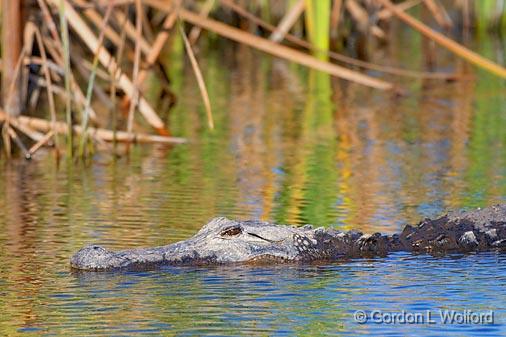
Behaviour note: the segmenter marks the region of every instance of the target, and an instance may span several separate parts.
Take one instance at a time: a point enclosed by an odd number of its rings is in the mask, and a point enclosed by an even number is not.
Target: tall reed
[[[505,13],[506,9],[506,5],[504,0],[480,0],[474,2],[475,7],[476,19],[476,24],[479,31],[484,31],[490,28],[497,29],[502,29],[504,32],[506,17]]]
[[[67,145],[68,155],[71,159],[73,155],[73,136],[71,102],[71,96],[72,94],[70,88],[71,71],[70,68],[70,47],[69,34],[66,16],[65,15],[65,0],[60,0],[59,11],[61,38],[63,46],[64,68],[64,78],[66,97],[65,95],[66,115],[66,120],[68,128],[67,139]]]
[[[306,0],[306,26],[308,33],[308,38],[314,49],[313,55],[322,60],[327,60],[328,56],[330,31],[330,24],[331,0]]]
[[[106,13],[104,17],[102,27],[100,32],[98,49],[95,52],[90,76],[87,88],[85,105],[81,122],[83,131],[84,131],[81,135],[79,145],[79,156],[84,158],[85,154],[85,145],[87,141],[87,131],[90,112],[91,106],[92,94],[99,63],[99,57],[98,57],[100,50],[102,47],[104,37],[109,18],[111,14],[113,6],[113,1],[111,1],[108,6]]]

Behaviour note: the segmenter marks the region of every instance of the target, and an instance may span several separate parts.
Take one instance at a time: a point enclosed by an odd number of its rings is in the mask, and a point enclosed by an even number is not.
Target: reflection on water
[[[506,272],[504,255],[486,254],[440,259],[421,256],[397,255],[382,259],[324,266],[281,266],[269,268],[169,268],[152,272],[72,275],[68,269],[68,256],[84,244],[94,242],[116,248],[159,245],[189,237],[210,218],[219,214],[241,219],[254,218],[299,224],[306,223],[393,233],[405,223],[440,214],[445,209],[487,205],[506,201],[506,106],[505,83],[461,65],[473,78],[467,82],[446,83],[414,81],[403,83],[410,93],[403,97],[390,96],[265,57],[239,46],[229,46],[201,61],[212,99],[217,130],[212,132],[206,129],[205,115],[191,71],[178,62],[169,64],[180,104],[168,116],[173,134],[190,138],[191,144],[174,147],[154,146],[134,147],[129,160],[99,155],[91,166],[56,163],[51,153],[40,154],[32,162],[16,161],[2,164],[0,172],[0,210],[0,330],[4,334],[120,335],[141,334],[236,334],[255,335],[278,334],[408,334],[490,334],[505,333]],[[383,326],[353,323],[352,314],[357,309],[406,310],[434,310],[443,308],[495,311],[496,324],[491,326]],[[414,67],[409,56],[400,51],[396,62]]]

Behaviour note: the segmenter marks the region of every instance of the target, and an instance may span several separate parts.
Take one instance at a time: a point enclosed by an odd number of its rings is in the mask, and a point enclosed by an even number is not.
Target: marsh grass
[[[71,88],[70,83],[71,79],[70,56],[70,47],[69,34],[66,15],[65,17],[66,4],[65,0],[60,0],[59,10],[60,26],[60,31],[63,50],[64,68],[64,78],[66,98],[65,101],[65,112],[67,127],[68,127],[67,134],[67,153],[68,157],[73,158],[73,129],[72,127],[73,123],[72,119],[71,94]]]
[[[0,120],[6,125],[2,132],[6,153],[11,154],[10,140],[14,141],[22,151],[32,155],[42,146],[51,144],[50,139],[55,138],[56,148],[61,150],[57,138],[58,133],[66,135],[66,155],[70,158],[92,156],[94,143],[105,149],[105,142],[159,141],[168,143],[182,140],[170,138],[168,127],[145,96],[143,83],[156,66],[164,69],[159,59],[163,49],[182,41],[200,91],[209,129],[215,128],[210,97],[197,58],[203,59],[206,55],[198,55],[197,39],[202,36],[223,37],[336,77],[380,90],[401,92],[399,85],[391,76],[438,80],[462,80],[465,76],[457,72],[444,73],[416,69],[404,69],[372,63],[350,55],[342,47],[361,35],[371,48],[390,42],[396,34],[388,31],[391,21],[398,19],[462,59],[499,77],[506,77],[506,69],[463,46],[450,37],[448,28],[458,26],[464,29],[475,27],[480,34],[487,34],[492,31],[505,30],[504,0],[492,0],[443,2],[438,0],[408,0],[393,2],[389,0],[287,0],[281,3],[262,0],[249,1],[244,7],[234,0],[183,1],[139,0],[83,0],[70,2],[66,0],[36,0],[37,7],[30,9],[34,17],[41,16],[41,27],[31,24],[24,25],[35,38],[40,55],[31,55],[32,47],[24,47],[28,54],[19,55],[23,65],[41,64],[42,74],[28,74],[27,68],[20,72],[26,84],[28,75],[37,77],[37,83],[46,87],[50,114],[50,128],[45,124],[28,116],[19,118],[0,112]],[[412,11],[418,7],[423,8],[444,33],[431,29],[428,23],[415,18],[420,11]],[[102,110],[100,117],[94,109],[95,97],[111,107],[106,116]],[[17,129],[35,142],[28,148],[18,143],[24,140],[16,135]],[[65,109],[59,114],[54,96],[63,96]],[[138,134],[148,126],[159,135]],[[79,133],[78,152],[74,152],[75,132]],[[36,98],[30,99],[35,106],[42,101]],[[74,77],[73,68],[78,69],[78,77]],[[181,21],[174,29],[178,17]],[[15,129],[11,131],[10,121]],[[45,93],[38,88],[36,92]]]
[[[308,34],[308,39],[314,49],[313,53],[318,58],[322,60],[327,60],[328,58],[330,26],[330,16],[331,4],[330,0],[306,0],[306,15],[305,15]]]
[[[201,95],[203,100],[208,122],[209,129],[214,130],[214,123],[209,95],[207,90],[203,76],[191,46],[191,44],[180,22],[178,25],[181,36],[182,36],[186,51],[190,60],[194,74],[195,74]]]
[[[100,32],[98,49],[95,51],[90,75],[87,87],[86,98],[81,125],[81,128],[85,131],[80,135],[79,150],[79,156],[84,158],[85,154],[85,146],[87,142],[88,138],[87,132],[92,98],[93,88],[95,84],[95,80],[98,68],[99,62],[98,56],[103,44],[104,35],[106,30],[105,28],[111,15],[114,1],[112,1],[108,4],[107,8],[102,25],[103,27]]]

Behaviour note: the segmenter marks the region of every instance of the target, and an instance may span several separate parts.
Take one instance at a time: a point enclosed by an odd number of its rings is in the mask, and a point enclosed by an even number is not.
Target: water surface
[[[441,54],[439,70],[459,69],[471,76],[468,81],[448,83],[403,79],[402,83],[409,95],[398,97],[339,81],[228,43],[201,61],[210,92],[217,130],[209,131],[193,75],[176,52],[168,62],[179,105],[169,113],[162,101],[157,106],[174,135],[187,137],[191,143],[179,146],[134,146],[129,157],[115,158],[99,153],[91,164],[56,162],[53,152],[41,152],[30,162],[19,161],[1,162],[0,179],[0,269],[0,330],[7,335],[180,335],[312,335],[325,334],[350,335],[375,333],[379,335],[505,334],[506,282],[505,256],[494,253],[440,258],[395,254],[385,259],[354,261],[341,264],[299,266],[192,268],[165,268],[153,271],[73,275],[69,272],[68,257],[83,245],[92,242],[117,249],[165,244],[189,237],[213,216],[222,215],[239,219],[254,218],[285,223],[321,225],[392,233],[427,216],[436,216],[448,209],[477,207],[506,201],[506,83]],[[355,310],[371,310],[424,312],[446,309],[483,311],[494,310],[494,325],[392,324],[358,324],[352,319]],[[406,39],[401,47],[394,44],[376,56],[379,62],[419,69],[423,67],[422,57],[408,51],[421,43],[416,39]],[[152,97],[157,96],[158,82],[150,81]],[[503,63],[494,53],[488,55]]]

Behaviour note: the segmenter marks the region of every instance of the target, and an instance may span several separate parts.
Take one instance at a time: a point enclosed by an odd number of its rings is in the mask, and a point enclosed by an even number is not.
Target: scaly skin
[[[301,227],[271,224],[267,222],[251,221],[236,221],[223,218],[215,218],[190,239],[161,247],[129,250],[114,252],[95,245],[86,246],[77,252],[70,260],[73,269],[95,271],[134,268],[147,268],[160,265],[208,265],[234,263],[252,263],[333,261],[362,257],[385,256],[390,252],[403,251],[418,253],[442,254],[458,252],[464,253],[476,251],[506,250],[506,204],[465,212],[457,212],[448,214],[434,220],[427,219],[415,226],[406,225],[401,233],[389,236],[378,233],[367,235],[354,231],[343,232],[322,227],[314,229],[308,225]]]

